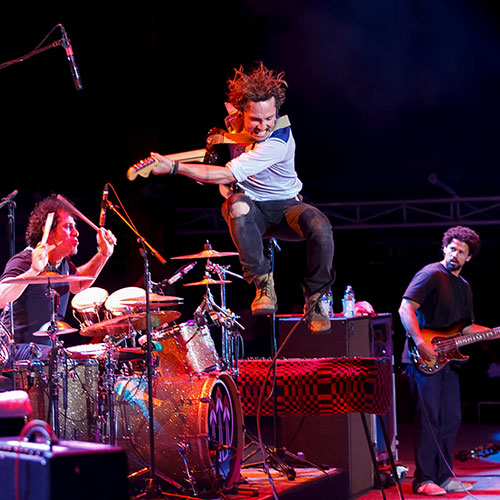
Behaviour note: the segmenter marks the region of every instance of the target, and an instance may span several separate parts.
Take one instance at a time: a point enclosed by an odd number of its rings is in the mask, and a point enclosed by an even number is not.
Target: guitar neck
[[[476,332],[468,334],[455,337],[455,343],[457,347],[471,344],[482,341],[492,340],[500,337],[500,327],[489,330]]]

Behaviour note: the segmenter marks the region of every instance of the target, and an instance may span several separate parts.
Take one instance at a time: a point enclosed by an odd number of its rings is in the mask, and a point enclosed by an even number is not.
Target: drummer
[[[48,284],[1,283],[4,279],[14,277],[24,278],[35,277],[41,273],[50,271],[65,275],[87,276],[94,278],[90,280],[54,284],[53,288],[57,293],[55,302],[56,321],[63,320],[68,306],[70,292],[76,293],[91,286],[114,251],[116,239],[112,232],[102,227],[97,230],[97,253],[87,262],[77,268],[70,258],[78,253],[79,233],[70,207],[52,194],[36,204],[30,216],[25,237],[28,246],[9,260],[0,279],[0,306],[3,310],[0,315],[0,321],[11,331],[10,313],[8,303],[13,302],[14,336],[16,345],[15,360],[30,359],[35,356],[44,359],[50,350],[51,339],[47,336],[34,336],[33,333],[39,331],[43,325],[51,320],[51,301],[47,295]],[[43,230],[50,213],[54,213],[52,225]]]

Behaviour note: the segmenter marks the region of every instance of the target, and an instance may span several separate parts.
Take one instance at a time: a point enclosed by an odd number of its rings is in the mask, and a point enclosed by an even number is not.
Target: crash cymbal
[[[79,331],[75,328],[72,328],[68,323],[61,321],[57,321],[55,326],[57,327],[53,333],[57,336],[71,333]],[[43,324],[39,331],[33,333],[32,335],[38,337],[45,337],[49,336],[48,330],[50,326],[50,322]]]
[[[232,281],[224,280],[214,280],[210,278],[205,278],[199,282],[187,283],[182,286],[191,286],[206,285],[210,285],[225,284],[232,283]]]
[[[139,313],[127,314],[103,321],[81,329],[80,334],[84,336],[91,336],[89,337],[112,335],[128,334],[132,329],[136,331],[146,329],[147,316],[145,312]],[[177,311],[153,311],[151,315],[152,328],[156,328],[162,324],[174,321],[180,317],[181,313]]]
[[[187,255],[174,257],[171,258],[172,260],[177,259],[192,259],[211,258],[231,256],[235,256],[238,255],[238,252],[219,252],[212,249],[206,249],[196,254]]]
[[[36,276],[22,277],[13,277],[4,279],[1,283],[10,284],[23,284],[27,285],[38,284],[51,284],[68,283],[79,282],[92,281],[96,278],[91,276],[65,275],[53,272],[43,272]]]

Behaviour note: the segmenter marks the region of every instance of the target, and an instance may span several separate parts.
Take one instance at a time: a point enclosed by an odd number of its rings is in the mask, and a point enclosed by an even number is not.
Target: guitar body
[[[410,356],[413,362],[419,371],[424,374],[435,374],[451,361],[458,362],[464,362],[468,360],[470,356],[462,355],[458,349],[457,343],[463,336],[460,332],[465,325],[460,324],[447,331],[439,332],[425,329],[421,330],[421,334],[426,342],[430,343],[434,346],[438,357],[434,360],[426,360],[422,357],[418,348],[411,337],[408,338]]]

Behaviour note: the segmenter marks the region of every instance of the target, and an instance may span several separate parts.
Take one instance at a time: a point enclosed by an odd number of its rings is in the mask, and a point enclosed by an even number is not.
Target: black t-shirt
[[[50,300],[47,296],[47,284],[28,285],[19,298],[13,302],[15,341],[19,343],[25,343],[34,342],[49,345],[50,341],[49,337],[36,337],[31,334],[40,330],[41,326],[51,320],[51,311]],[[29,270],[31,266],[32,256],[32,249],[28,247],[11,258],[7,263],[3,274],[0,279],[17,276]],[[57,294],[56,299],[56,320],[64,320],[69,300],[69,284],[52,285]],[[76,274],[76,268],[69,258],[65,258],[57,272],[61,274]],[[7,306],[0,315],[0,320],[10,332],[10,316]]]
[[[439,261],[428,265],[421,269],[413,278],[402,297],[414,301],[420,305],[416,312],[419,325],[421,329],[446,330],[460,323],[470,324],[474,322],[473,303],[472,291],[468,282],[460,276],[456,276],[447,270]],[[407,362],[407,349],[405,348],[403,356],[403,362]]]

